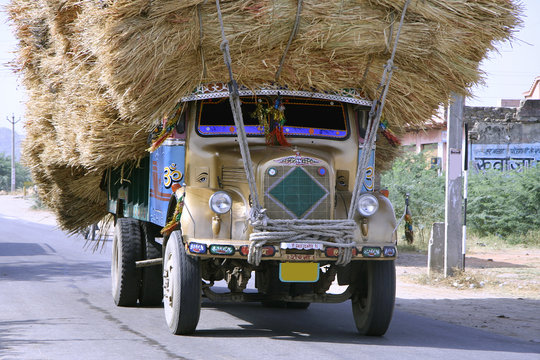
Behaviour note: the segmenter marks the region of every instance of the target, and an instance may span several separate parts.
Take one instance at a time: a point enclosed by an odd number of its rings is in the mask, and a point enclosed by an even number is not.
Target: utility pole
[[[6,120],[12,124],[12,142],[11,163],[11,193],[14,193],[16,189],[16,181],[15,160],[15,124],[19,122],[20,118],[16,122],[15,119],[14,114],[12,114],[12,121],[11,119],[10,121],[8,116]]]
[[[464,106],[465,102],[463,95],[452,94],[451,103],[448,113],[447,124],[446,185],[445,198],[445,234],[444,257],[444,277],[452,276],[454,268],[463,269],[463,236],[463,223],[462,225],[463,215],[462,206],[463,200],[462,196],[463,188],[462,179],[463,181],[462,170],[463,162],[462,151],[463,119]]]

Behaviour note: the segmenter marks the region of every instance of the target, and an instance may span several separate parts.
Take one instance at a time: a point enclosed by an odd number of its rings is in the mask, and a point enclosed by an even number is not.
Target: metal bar
[[[217,293],[213,291],[208,287],[203,287],[203,292],[206,297],[213,301],[220,302],[251,302],[270,301],[301,302],[328,303],[340,303],[346,301],[351,298],[352,292],[349,286],[342,294],[308,294],[296,296],[275,296],[258,293],[244,293],[246,292],[236,293],[229,292],[227,293]]]
[[[466,250],[466,243],[467,235],[466,231],[467,227],[467,208],[468,186],[468,177],[469,155],[469,149],[468,151],[469,143],[469,134],[468,125],[466,122],[464,125],[464,167],[463,202],[463,223],[462,246],[462,270],[465,270]]]
[[[152,259],[146,260],[136,261],[136,268],[153,266],[160,265],[163,263],[163,258],[154,258],[156,259]]]

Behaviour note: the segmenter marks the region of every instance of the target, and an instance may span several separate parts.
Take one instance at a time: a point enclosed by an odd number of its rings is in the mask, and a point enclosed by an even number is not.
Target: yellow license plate
[[[319,264],[311,262],[285,262],[280,264],[280,280],[283,282],[314,282],[318,281],[319,277]]]

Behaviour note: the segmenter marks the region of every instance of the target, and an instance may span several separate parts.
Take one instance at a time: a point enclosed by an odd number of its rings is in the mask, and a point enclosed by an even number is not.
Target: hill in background
[[[11,156],[12,136],[10,128],[0,127],[0,154],[7,156]],[[16,161],[20,161],[21,153],[21,143],[24,137],[15,132],[15,157]]]

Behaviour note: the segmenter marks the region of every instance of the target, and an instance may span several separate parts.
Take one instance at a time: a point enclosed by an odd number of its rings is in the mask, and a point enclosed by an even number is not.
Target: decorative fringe
[[[164,226],[160,233],[165,236],[169,236],[172,232],[180,227],[180,220],[184,204],[184,198],[185,194],[183,194],[178,201],[173,214],[171,221]]]
[[[290,147],[291,145],[286,139],[283,130],[283,126],[286,121],[284,113],[285,108],[281,101],[281,97],[278,92],[278,96],[273,106],[265,109],[262,104],[258,101],[256,109],[251,115],[251,116],[259,121],[259,130],[263,131],[265,135],[266,143],[269,146],[277,146],[275,145]],[[270,117],[271,121],[268,120]]]
[[[385,137],[392,146],[396,147],[401,145],[400,141],[392,131],[388,128],[388,124],[387,120],[382,120],[379,125],[382,131],[383,136]]]
[[[268,139],[269,137],[270,132],[268,120],[268,109],[264,108],[264,107],[260,101],[260,100],[257,103],[255,111],[251,114],[251,117],[258,120],[259,126],[258,125],[258,130],[263,131],[265,135],[265,138]]]
[[[290,147],[291,145],[286,139],[283,132],[283,128],[280,126],[274,128],[270,134],[269,138],[267,138],[267,144],[271,146],[278,145],[283,146]]]
[[[164,118],[165,126],[158,135],[152,137],[152,143],[151,147],[146,150],[151,153],[158,149],[163,143],[172,133],[174,129],[176,124],[178,121],[183,110],[180,103],[178,103],[171,114],[168,117]]]

